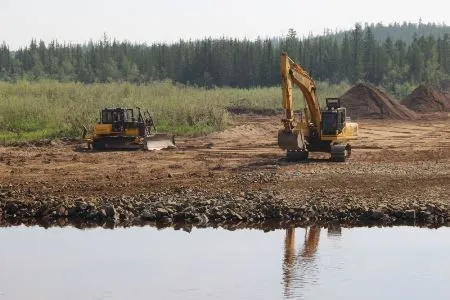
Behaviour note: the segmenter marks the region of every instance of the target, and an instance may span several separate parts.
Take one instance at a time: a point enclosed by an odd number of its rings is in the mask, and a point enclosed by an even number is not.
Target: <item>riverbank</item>
[[[178,139],[178,149],[158,152],[88,152],[72,142],[57,142],[42,146],[0,147],[0,224],[7,226],[13,224],[42,224],[53,225],[84,224],[88,226],[124,226],[148,224],[167,226],[174,224],[205,226],[234,226],[238,224],[258,228],[271,224],[275,227],[285,227],[289,224],[301,225],[338,223],[353,225],[373,225],[418,224],[437,226],[448,226],[450,222],[450,140],[449,121],[360,121],[360,139],[354,143],[352,157],[345,163],[329,162],[326,154],[312,154],[308,163],[293,163],[285,161],[283,152],[276,147],[276,132],[280,124],[278,117],[242,116],[237,119],[236,127],[199,138]]]

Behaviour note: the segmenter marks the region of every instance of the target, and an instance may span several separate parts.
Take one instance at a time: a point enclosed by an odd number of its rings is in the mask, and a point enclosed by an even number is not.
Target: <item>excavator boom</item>
[[[286,113],[286,118],[294,115],[292,88],[292,83],[299,87],[303,94],[304,95],[308,110],[310,114],[310,120],[314,125],[315,127],[320,128],[321,117],[321,113],[318,98],[316,94],[316,86],[314,81],[306,71],[302,67],[298,65],[289,58],[286,53],[281,53],[281,73],[283,89],[289,90],[289,92],[283,91],[283,107]]]
[[[287,54],[283,53],[281,57],[280,64],[281,73],[282,81],[282,105],[285,112],[285,117],[282,121],[285,127],[285,132],[291,132],[295,128],[294,109],[293,107],[292,82],[290,79],[290,65]]]

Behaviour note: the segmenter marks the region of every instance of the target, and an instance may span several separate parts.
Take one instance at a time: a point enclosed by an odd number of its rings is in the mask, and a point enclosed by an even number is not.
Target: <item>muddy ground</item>
[[[244,223],[256,227],[263,223],[274,222],[282,227],[289,223],[304,224],[310,222],[321,223],[372,224],[426,224],[437,226],[450,225],[450,120],[426,121],[360,120],[360,140],[353,142],[352,157],[345,163],[330,162],[327,154],[312,153],[309,162],[298,163],[286,162],[284,153],[276,145],[277,131],[281,124],[278,117],[251,116],[237,116],[235,122],[237,126],[224,131],[197,138],[177,138],[178,149],[153,152],[140,151],[130,152],[94,152],[84,150],[79,144],[56,142],[49,146],[0,147],[0,224],[4,225],[41,223],[66,225],[70,223],[132,225],[148,223],[168,224],[177,223],[208,225]]]

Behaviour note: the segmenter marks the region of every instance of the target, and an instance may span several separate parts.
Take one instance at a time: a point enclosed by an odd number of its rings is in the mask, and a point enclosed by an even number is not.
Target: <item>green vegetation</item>
[[[181,41],[171,44],[134,44],[112,40],[105,36],[103,40],[82,45],[53,42],[47,44],[33,40],[28,47],[12,52],[5,43],[0,48],[0,80],[8,81],[53,79],[63,82],[104,83],[117,82],[146,83],[168,79],[176,82],[194,86],[247,88],[252,87],[271,87],[279,84],[279,53],[285,51],[298,63],[312,73],[314,80],[338,83],[345,80],[353,84],[360,80],[383,86],[396,95],[401,95],[405,85],[417,85],[424,82],[435,84],[450,76],[450,27],[445,25],[420,25],[409,24],[387,27],[356,24],[353,30],[338,34],[328,33],[319,37],[298,38],[294,29],[290,29],[286,37],[270,39],[258,39],[254,41],[230,39],[207,39],[192,41]],[[412,37],[406,42],[398,38],[402,33]],[[380,41],[380,36],[386,37]]]
[[[16,83],[0,82],[0,143],[10,143],[15,141],[34,140],[51,137],[62,137],[75,138],[81,136],[81,123],[88,126],[96,122],[99,109],[106,107],[122,106],[148,108],[155,118],[158,132],[171,132],[177,135],[198,135],[225,128],[229,124],[230,118],[227,108],[239,106],[247,112],[257,111],[261,109],[272,111],[281,115],[281,92],[279,87],[244,89],[224,88],[208,89],[191,87],[179,84],[175,85],[168,81],[142,85],[123,83],[98,84],[62,83],[55,81],[28,82],[21,81]],[[318,90],[322,101],[326,97],[342,95],[350,86],[345,83],[335,85],[324,83],[319,83]],[[299,96],[300,92],[296,92],[296,104],[299,109],[303,106],[303,102]]]
[[[62,44],[55,41],[48,44],[34,40],[26,47],[12,52],[5,42],[0,47],[0,143],[21,140],[31,140],[46,137],[79,137],[81,124],[89,125],[95,122],[99,109],[105,106],[125,106],[149,108],[155,117],[159,131],[166,131],[181,135],[192,135],[203,134],[226,127],[230,118],[229,111],[280,114],[279,65],[279,54],[284,51],[307,70],[319,84],[318,91],[321,98],[342,95],[349,86],[361,80],[380,85],[399,99],[411,92],[418,84],[426,82],[436,85],[443,79],[450,79],[450,27],[445,25],[404,24],[380,25],[357,25],[350,31],[335,33],[326,32],[323,36],[299,38],[294,29],[290,29],[286,37],[251,41],[231,39],[206,39],[194,41],[181,41],[171,44],[134,44],[112,40],[106,37],[101,41],[84,44]]]
[[[373,33],[376,41],[383,42],[388,38],[392,40],[399,40],[406,43],[408,45],[412,43],[415,37],[422,36],[432,36],[436,39],[443,37],[446,33],[449,34],[450,28],[447,24],[426,23],[422,23],[420,19],[418,23],[404,22],[401,24],[397,22],[391,23],[387,25],[380,23],[375,24],[373,23],[369,24],[365,23],[363,27],[369,27]],[[345,35],[349,35],[351,31],[344,31],[336,34],[337,41],[341,43]]]

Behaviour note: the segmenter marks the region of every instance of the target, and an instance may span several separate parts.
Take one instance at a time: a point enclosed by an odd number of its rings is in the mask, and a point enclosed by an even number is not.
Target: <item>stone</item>
[[[58,210],[57,211],[58,216],[61,217],[65,217],[69,214],[68,213],[67,209],[63,206],[59,206]]]
[[[71,217],[75,216],[77,212],[77,207],[69,207],[67,210],[68,216]]]
[[[12,202],[7,202],[5,208],[5,212],[9,214],[15,214],[18,210],[18,205],[16,203]]]
[[[152,221],[156,219],[156,215],[148,210],[144,210],[141,214],[141,219],[149,221]]]
[[[201,222],[203,224],[205,224],[209,222],[209,218],[204,214],[200,216]]]
[[[104,209],[100,209],[98,213],[99,218],[101,219],[105,219],[107,218],[107,214],[105,209],[103,208]]]
[[[235,218],[240,221],[242,221],[244,219],[240,214],[236,213],[233,214],[234,218]]]
[[[86,218],[91,220],[96,219],[98,215],[98,211],[95,209],[93,209],[89,211],[86,217]]]
[[[370,218],[373,220],[380,220],[382,219],[384,215],[382,211],[378,210],[373,210],[370,215]]]
[[[181,229],[183,229],[183,231],[190,233],[192,230],[192,226],[185,226]]]
[[[416,214],[415,210],[406,210],[404,213],[405,217],[410,220],[412,220],[416,219]]]
[[[105,207],[105,210],[107,219],[114,219],[118,216],[117,215],[114,205],[110,205],[110,206]]]
[[[88,205],[87,203],[83,202],[77,202],[77,208],[79,211],[83,211],[87,209]]]
[[[168,214],[168,210],[164,208],[157,208],[157,213],[163,215],[164,215]]]
[[[171,218],[167,216],[166,216],[162,218],[161,222],[165,224],[172,223],[172,218]]]

